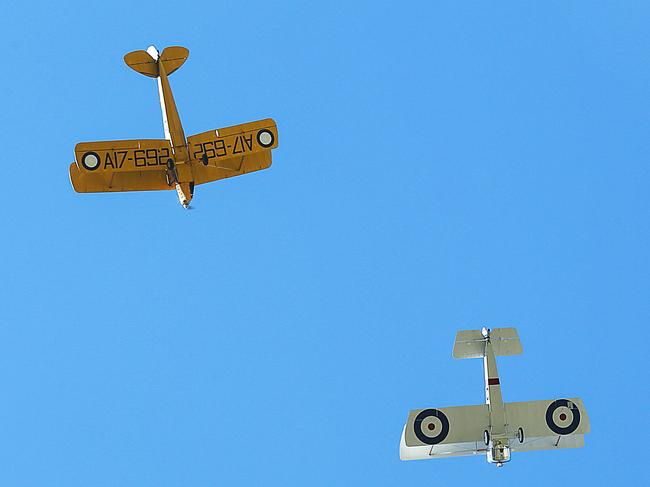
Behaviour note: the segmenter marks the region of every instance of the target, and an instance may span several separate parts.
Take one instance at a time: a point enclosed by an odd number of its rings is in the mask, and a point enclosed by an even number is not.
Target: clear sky
[[[7,2],[0,15],[3,182],[0,300],[0,485],[14,487],[139,486],[443,486],[498,481],[506,485],[648,485],[645,447],[650,430],[648,419],[649,253],[650,4],[642,1],[557,1],[539,2],[96,2]],[[73,193],[67,173],[77,141],[163,137],[155,82],[126,68],[121,56],[151,44],[188,46],[191,57],[170,80],[187,134],[269,117],[278,121],[280,143],[271,169],[197,188],[193,211],[183,211],[174,192],[84,195]],[[525,353],[499,361],[505,401],[578,396],[584,399],[593,426],[584,449],[513,454],[513,462],[498,471],[481,457],[401,463],[398,456],[400,434],[409,409],[483,402],[481,362],[450,358],[457,329],[517,326]]]

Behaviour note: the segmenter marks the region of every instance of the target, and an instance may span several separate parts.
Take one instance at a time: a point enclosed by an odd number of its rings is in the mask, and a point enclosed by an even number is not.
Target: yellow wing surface
[[[90,142],[83,142],[76,145],[75,150],[75,162],[70,165],[70,179],[76,192],[104,192],[170,189],[165,175],[166,161],[172,157],[171,144],[167,139],[149,139],[147,140],[133,140]]]
[[[168,159],[175,160],[170,141],[163,139],[145,139],[78,143],[75,148],[75,162],[70,165],[70,179],[76,192],[106,192],[160,190],[174,189],[174,185],[169,183],[166,171]],[[191,159],[188,163],[176,161],[179,181],[201,184],[265,169],[272,165],[271,150],[278,145],[277,127],[272,118],[209,131],[188,137],[187,144]]]
[[[244,167],[249,161],[258,160],[252,155],[268,153],[278,145],[277,127],[273,119],[267,119],[205,132],[188,137],[187,142],[190,155],[194,160],[199,160],[206,166],[238,172],[249,172],[270,167],[270,158],[268,158],[268,165],[254,169],[255,163],[248,168]],[[266,159],[261,156],[260,161]]]

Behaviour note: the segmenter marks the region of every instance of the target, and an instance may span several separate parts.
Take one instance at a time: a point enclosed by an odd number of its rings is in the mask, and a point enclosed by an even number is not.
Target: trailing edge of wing
[[[455,456],[473,456],[479,454],[483,454],[487,451],[483,442],[470,442],[448,443],[435,445],[413,446],[407,446],[405,441],[406,425],[404,426],[400,442],[400,459],[405,461],[410,460],[445,458]]]
[[[230,169],[199,165],[196,165],[193,169],[193,174],[197,185],[215,181],[253,172],[265,169],[271,166],[272,162],[272,155],[270,149],[266,151],[236,158],[236,160],[231,160],[234,166]]]
[[[167,182],[164,171],[136,171],[109,173],[90,173],[86,171],[81,171],[74,161],[69,168],[69,173],[71,182],[75,191],[79,193],[106,192],[137,191],[163,190],[174,189]]]

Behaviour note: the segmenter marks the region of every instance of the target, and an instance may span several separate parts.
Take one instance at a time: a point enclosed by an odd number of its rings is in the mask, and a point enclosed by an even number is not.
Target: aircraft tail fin
[[[141,50],[130,52],[124,56],[124,61],[129,67],[143,75],[155,78],[159,76],[159,62],[164,64],[165,72],[168,76],[181,67],[189,55],[189,50],[183,47],[177,46],[166,47],[160,54],[154,46],[150,46],[147,50]]]
[[[456,337],[453,350],[453,357],[458,359],[475,358],[482,358],[485,354],[485,345],[487,338],[484,332],[488,334],[495,356],[514,355],[520,354],[523,352],[516,328],[496,328],[491,330],[486,329],[482,330],[466,330],[458,331]]]

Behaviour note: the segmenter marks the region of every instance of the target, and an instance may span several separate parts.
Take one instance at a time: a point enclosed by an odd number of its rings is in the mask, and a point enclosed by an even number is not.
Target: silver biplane
[[[590,429],[588,416],[581,398],[558,399],[503,403],[495,356],[515,355],[523,352],[516,328],[498,328],[491,330],[484,328],[480,330],[466,330],[457,332],[452,356],[457,359],[483,358],[486,403],[481,405],[440,408],[417,409],[410,411],[400,442],[400,459],[405,460],[427,459],[486,454],[487,461],[500,467],[511,459],[511,452],[583,447],[584,436]]]

